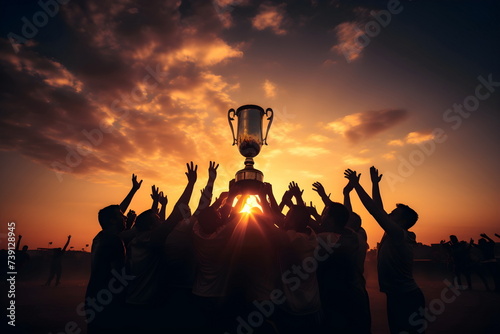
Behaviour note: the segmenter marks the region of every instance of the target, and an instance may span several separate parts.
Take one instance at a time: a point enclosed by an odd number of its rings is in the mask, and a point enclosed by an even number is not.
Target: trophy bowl
[[[245,168],[237,172],[235,178],[235,182],[251,181],[243,183],[254,184],[256,182],[263,183],[263,173],[253,167],[254,163],[253,158],[257,156],[260,152],[262,145],[267,145],[267,138],[273,119],[273,110],[268,107],[265,111],[262,107],[255,105],[244,105],[235,110],[231,108],[228,112],[228,120],[233,137],[233,145],[237,145],[241,155],[245,157]],[[266,116],[268,121],[265,136],[263,136],[263,130],[264,116]],[[233,124],[234,117],[237,117],[237,131],[235,136]]]

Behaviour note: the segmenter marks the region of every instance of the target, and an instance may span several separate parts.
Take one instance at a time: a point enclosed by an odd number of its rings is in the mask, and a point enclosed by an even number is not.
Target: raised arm
[[[316,233],[320,233],[321,231],[321,225],[318,223],[321,221],[321,217],[317,211],[311,200],[310,205],[311,206],[307,206],[309,213],[313,218],[310,218],[308,224]]]
[[[483,233],[481,234],[480,235],[480,236],[486,239],[490,242],[494,242],[495,241],[491,239],[487,234]]]
[[[62,249],[62,252],[66,251],[68,245],[69,245],[71,237],[71,235],[69,235],[67,239],[67,241]]]
[[[130,191],[124,199],[120,204],[120,209],[122,213],[125,213],[129,206],[131,202],[133,197],[142,184],[143,180],[142,179],[139,183],[137,180],[137,176],[134,174],[132,174],[132,187]]]
[[[201,191],[201,195],[199,203],[197,208],[195,211],[194,215],[198,215],[200,211],[210,206],[213,194],[214,183],[216,179],[217,175],[217,168],[220,166],[214,162],[210,161],[208,171],[208,180],[205,188]]]
[[[347,179],[351,182],[353,187],[356,191],[361,201],[367,210],[374,218],[377,222],[384,230],[388,235],[396,237],[401,237],[403,230],[399,225],[392,221],[387,213],[369,196],[359,182],[360,174],[359,175],[354,171],[347,169],[344,174]]]
[[[350,211],[348,212],[353,212],[352,207],[350,196],[350,192],[353,190],[353,186],[351,182],[349,181],[343,190],[344,200],[344,206]]]
[[[280,214],[285,206],[291,207],[293,204],[291,200],[292,196],[291,192],[288,189],[283,195],[281,202],[279,205],[279,210]]]
[[[171,213],[167,219],[167,221],[171,222],[176,223],[185,218],[189,218],[190,214],[189,205],[188,206],[197,178],[197,165],[194,165],[192,161],[186,164],[187,168],[186,177],[187,175],[188,182],[185,189],[176,203]]]
[[[298,184],[293,181],[289,183],[289,191],[291,192],[292,196],[296,198],[296,202],[298,206],[305,206],[305,203],[302,198],[303,190],[301,190]]]
[[[16,244],[16,248],[15,249],[17,253],[19,250],[22,237],[22,235],[19,235],[18,238],[18,240]]]
[[[382,174],[379,175],[378,169],[377,169],[373,166],[371,167],[370,168],[370,175],[372,183],[372,197],[375,202],[379,207],[380,209],[384,210],[382,199],[380,193],[379,183],[382,178]]]
[[[495,232],[495,236],[498,238],[500,238],[500,235],[496,233]]]
[[[158,199],[159,204],[160,202],[161,207],[159,212],[159,216],[162,221],[164,221],[166,216],[166,208],[168,201],[168,199],[166,195],[165,196],[162,190],[159,194]]]
[[[313,186],[312,190],[317,192],[318,194],[321,198],[325,206],[326,206],[330,205],[331,201],[329,197],[331,196],[329,195],[327,195],[325,190],[323,186],[320,182],[316,182],[312,184]]]
[[[281,212],[280,208],[277,202],[273,193],[272,186],[270,183],[265,182],[264,185],[265,192],[267,195],[269,199],[270,206],[274,214],[280,214]]]
[[[151,195],[150,195],[153,201],[151,208],[153,211],[153,212],[157,213],[158,212],[159,196],[160,196],[159,191],[159,187],[157,187],[154,185],[152,185],[152,191]]]
[[[131,229],[134,223],[137,216],[134,210],[129,210],[128,214],[127,212],[127,217],[125,226],[125,230],[127,230]]]

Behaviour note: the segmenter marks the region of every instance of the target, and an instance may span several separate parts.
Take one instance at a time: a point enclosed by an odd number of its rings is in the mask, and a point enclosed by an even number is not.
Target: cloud
[[[366,45],[360,40],[360,36],[364,35],[364,31],[359,27],[363,27],[369,18],[368,10],[363,8],[358,7],[354,10],[355,18],[351,21],[343,22],[336,26],[334,30],[337,38],[337,43],[331,47],[331,51],[337,54],[345,57],[348,62],[352,62],[360,58],[363,50]]]
[[[271,98],[275,97],[276,95],[276,85],[267,79],[266,79],[263,84],[262,86],[266,97]]]
[[[383,109],[385,110],[369,111],[348,115],[338,120],[331,122],[326,125],[327,129],[331,130],[347,139],[351,143],[355,144],[372,137],[377,134],[387,130],[398,124],[407,118],[408,114],[407,110],[397,109]]]
[[[315,156],[326,154],[330,152],[327,149],[319,147],[315,147],[299,146],[301,147],[296,147],[288,149],[288,152],[293,155],[304,157],[317,157]]]
[[[406,142],[410,144],[416,144],[427,141],[432,140],[435,138],[434,134],[430,132],[410,132],[406,137]]]
[[[285,35],[287,32],[283,27],[285,20],[285,10],[286,4],[283,4],[276,6],[268,4],[261,4],[259,7],[259,12],[252,20],[252,25],[255,29],[260,30],[264,30],[268,28],[272,30],[276,35]]]
[[[390,146],[403,146],[407,144],[418,144],[425,141],[434,140],[435,136],[431,131],[414,131],[416,132],[412,132],[408,133],[404,139],[396,139],[392,140],[387,143]]]
[[[357,157],[350,155],[343,157],[343,159],[342,159],[345,164],[349,166],[354,165],[363,165],[368,164],[372,161],[369,158]]]
[[[391,146],[404,146],[404,141],[399,139],[394,139],[396,140],[392,140],[388,142],[388,145]]]
[[[210,2],[193,2],[188,13],[181,13],[180,2],[170,1],[140,1],[132,5],[127,2],[89,0],[84,3],[70,2],[60,10],[69,39],[63,47],[53,50],[50,57],[45,55],[42,48],[33,43],[20,46],[17,55],[7,40],[0,38],[0,78],[9,84],[2,90],[0,102],[0,150],[16,152],[57,172],[68,172],[83,176],[96,174],[140,172],[145,176],[157,176],[172,163],[182,163],[195,157],[208,161],[214,158],[209,155],[220,151],[222,159],[228,150],[221,150],[230,139],[228,132],[218,131],[228,123],[223,116],[233,102],[229,94],[239,85],[212,71],[214,65],[221,65],[244,55],[237,45],[233,45],[217,36],[224,27]],[[227,1],[222,4],[236,3]]]

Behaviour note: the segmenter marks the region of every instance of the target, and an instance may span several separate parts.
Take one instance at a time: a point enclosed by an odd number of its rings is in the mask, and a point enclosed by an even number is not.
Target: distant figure
[[[387,297],[387,315],[391,334],[406,332],[413,333],[422,333],[425,328],[416,325],[422,322],[417,320],[420,315],[419,310],[425,309],[425,297],[413,278],[413,247],[416,242],[414,233],[408,230],[418,221],[418,214],[405,204],[397,204],[396,208],[389,214],[384,210],[379,188],[379,183],[382,177],[372,165],[370,170],[372,185],[372,199],[359,183],[360,174],[347,168],[344,174],[356,191],[361,201],[365,207],[385,232],[380,244],[378,252],[378,274],[380,289]]]
[[[23,269],[26,264],[30,259],[30,255],[27,253],[28,247],[27,245],[23,245],[22,250],[19,250],[21,243],[22,235],[18,235],[18,240],[16,246],[16,265],[18,272],[22,272]]]
[[[53,253],[51,261],[49,276],[47,281],[44,286],[50,286],[50,284],[55,275],[56,279],[55,284],[55,287],[59,285],[62,272],[62,258],[70,242],[71,236],[70,234],[67,239],[67,241],[63,248],[57,248],[53,249]]]
[[[493,279],[495,286],[495,291],[500,293],[500,266],[495,257],[495,242],[487,235],[485,233],[481,234],[481,238],[478,242],[477,248],[481,250],[482,256],[481,266],[485,269],[486,272],[489,272]]]
[[[470,246],[464,241],[459,241],[456,235],[450,235],[448,243],[443,240],[439,243],[447,249],[451,258],[451,262],[453,267],[453,271],[456,279],[456,284],[458,284],[458,288],[463,289],[462,280],[462,275],[464,275],[470,288],[471,284],[470,265],[469,248]]]

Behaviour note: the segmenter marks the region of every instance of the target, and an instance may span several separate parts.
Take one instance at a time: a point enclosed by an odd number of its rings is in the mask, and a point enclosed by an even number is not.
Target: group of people
[[[483,284],[486,290],[493,290],[500,293],[500,266],[496,259],[495,252],[495,241],[486,234],[482,233],[480,238],[477,243],[471,238],[469,242],[463,241],[459,241],[457,235],[450,235],[449,241],[441,240],[440,244],[447,249],[449,257],[448,261],[452,266],[458,288],[472,290],[473,286],[471,277],[473,273],[479,277]],[[493,278],[494,289],[488,282],[488,276]],[[466,278],[467,285],[465,287],[462,283],[462,275]],[[500,235],[495,234],[496,237],[500,238]]]
[[[198,207],[192,212],[188,206],[197,178],[197,166],[192,162],[187,165],[187,185],[168,216],[166,216],[167,196],[153,185],[151,195],[153,202],[151,208],[137,215],[132,210],[125,214],[136,192],[140,189],[142,183],[132,174],[132,188],[121,204],[108,206],[99,211],[98,218],[102,230],[93,238],[91,274],[86,292],[85,309],[89,333],[107,333],[123,330],[152,331],[191,327],[203,328],[203,332],[226,333],[371,333],[371,322],[369,298],[365,287],[364,264],[367,248],[367,235],[361,224],[361,217],[352,210],[350,195],[354,189],[364,206],[385,232],[378,249],[378,271],[380,290],[387,295],[387,313],[391,333],[417,333],[415,312],[425,307],[424,296],[412,276],[414,233],[408,231],[418,220],[418,214],[407,205],[399,204],[389,214],[384,208],[379,188],[382,176],[375,167],[371,167],[372,195],[368,195],[359,182],[361,174],[347,168],[344,174],[348,181],[343,191],[343,203],[332,201],[320,182],[312,184],[325,206],[320,214],[313,205],[305,205],[299,185],[292,181],[278,205],[270,183],[231,181],[228,189],[212,201],[214,184],[219,164],[210,161],[207,182],[201,193]],[[250,197],[258,203],[251,208],[247,207]]]

